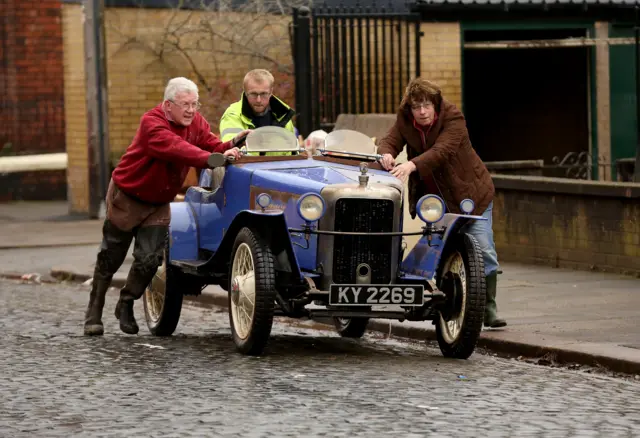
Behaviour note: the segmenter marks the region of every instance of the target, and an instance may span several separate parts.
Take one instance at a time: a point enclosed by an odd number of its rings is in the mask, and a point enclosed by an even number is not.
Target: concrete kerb
[[[0,243],[0,250],[25,249],[32,249],[47,248],[58,247],[62,248],[67,247],[86,246],[93,245],[99,245],[100,242],[96,243],[95,239],[88,239],[84,240],[77,240],[73,242],[67,242],[69,243],[61,242],[41,243],[29,244],[31,243],[8,244]]]
[[[478,347],[504,356],[535,358],[546,357],[548,361],[561,365],[575,364],[593,367],[626,374],[640,374],[640,358],[628,356],[612,350],[610,355],[603,355],[601,346],[587,343],[574,344],[565,340],[547,338],[542,342],[533,335],[528,338],[520,341],[490,335],[481,337],[478,342]],[[436,341],[435,330],[399,324],[391,324],[377,320],[370,320],[368,330],[400,338],[421,341]],[[221,294],[204,293],[199,296],[185,296],[185,301],[197,306],[216,306],[224,308],[228,307],[227,295]],[[80,273],[70,268],[58,267],[51,270],[50,276],[60,281],[85,282],[93,277],[85,273]],[[125,278],[121,276],[113,278],[112,287],[121,288],[125,282]],[[326,324],[326,319],[317,319],[316,322]],[[556,345],[566,345],[560,348]]]

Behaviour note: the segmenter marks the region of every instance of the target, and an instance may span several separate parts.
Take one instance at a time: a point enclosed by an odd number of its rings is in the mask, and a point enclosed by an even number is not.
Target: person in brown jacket
[[[442,97],[441,89],[435,84],[423,78],[416,78],[408,84],[397,114],[396,123],[380,141],[377,153],[382,154],[381,166],[405,182],[409,177],[409,204],[411,217],[415,219],[417,202],[424,194],[435,193],[442,197],[450,213],[461,213],[460,202],[467,198],[472,199],[475,205],[473,213],[484,216],[487,221],[472,221],[465,231],[478,239],[483,255],[487,287],[484,326],[493,328],[506,326],[506,321],[498,318],[496,301],[498,261],[492,231],[492,209],[495,190],[490,173],[471,145],[464,116],[456,106]],[[408,162],[396,166],[395,159],[407,144]]]

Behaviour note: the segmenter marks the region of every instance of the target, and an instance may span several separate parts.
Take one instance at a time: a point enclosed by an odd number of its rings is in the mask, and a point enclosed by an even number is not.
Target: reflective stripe
[[[239,128],[227,128],[221,133],[221,137],[224,137],[229,134],[236,134],[241,132],[245,129]]]

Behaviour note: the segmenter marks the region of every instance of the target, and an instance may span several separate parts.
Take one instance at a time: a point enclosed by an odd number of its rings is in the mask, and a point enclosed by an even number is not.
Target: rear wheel
[[[276,297],[274,259],[270,248],[266,241],[258,234],[249,228],[245,227],[238,233],[232,250],[229,279],[229,318],[234,342],[239,352],[249,355],[260,355],[266,346],[272,329],[275,298]]]
[[[360,317],[356,318],[348,318],[334,317],[333,320],[337,331],[342,337],[351,338],[359,338],[363,336],[366,331],[369,320],[369,318],[364,318]]]
[[[463,234],[456,236],[452,246],[443,256],[443,262],[439,278],[439,288],[448,296],[436,320],[436,335],[439,346],[444,356],[453,358],[466,359],[474,352],[482,328],[486,296],[486,287],[482,254],[477,240],[471,234]]]
[[[158,269],[151,282],[145,291],[143,298],[144,309],[147,325],[152,335],[159,336],[170,336],[175,330],[179,321],[180,317],[183,299],[183,295],[180,282],[177,279],[179,273],[175,271],[175,268],[167,264],[169,253],[168,240],[167,238],[162,265]]]

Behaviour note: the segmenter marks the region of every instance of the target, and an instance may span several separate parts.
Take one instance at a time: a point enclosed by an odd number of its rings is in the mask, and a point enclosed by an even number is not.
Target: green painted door
[[[635,56],[635,45],[610,45],[610,84],[611,150],[613,165],[616,159],[635,157],[637,137],[636,81]],[[609,37],[634,37],[633,30],[610,26],[609,31]]]

